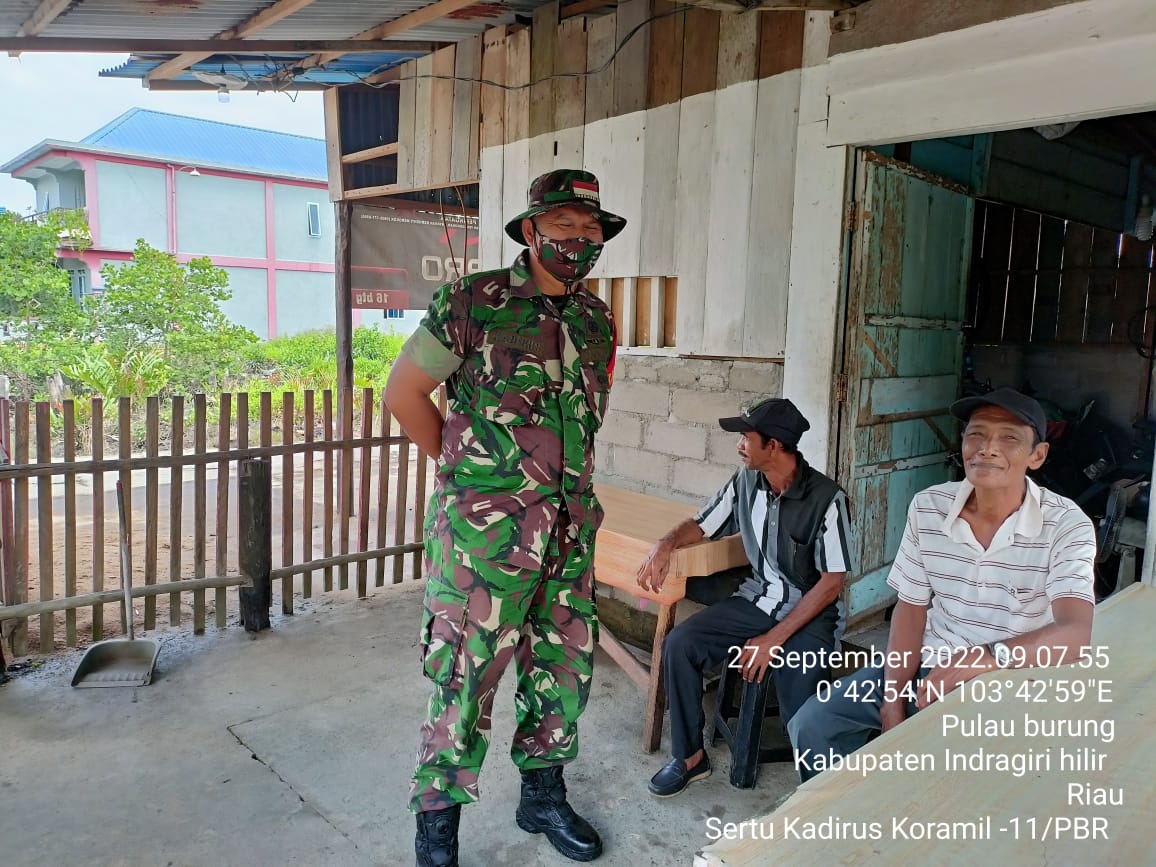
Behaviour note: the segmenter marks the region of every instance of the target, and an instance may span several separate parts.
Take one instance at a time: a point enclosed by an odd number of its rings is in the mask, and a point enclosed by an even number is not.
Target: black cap
[[[956,418],[967,421],[976,409],[986,406],[994,406],[1007,410],[1032,428],[1040,441],[1045,441],[1047,436],[1047,420],[1043,408],[1036,400],[1008,387],[1001,387],[982,395],[962,398],[951,405],[950,411]]]
[[[723,430],[734,432],[757,432],[791,446],[796,445],[804,432],[810,429],[810,424],[797,408],[790,400],[781,398],[772,398],[763,400],[743,410],[741,416],[720,418],[719,423]]]

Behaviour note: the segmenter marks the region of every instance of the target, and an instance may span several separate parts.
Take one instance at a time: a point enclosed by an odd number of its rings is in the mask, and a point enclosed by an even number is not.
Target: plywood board
[[[416,61],[414,73],[417,77],[415,83],[414,146],[412,152],[413,176],[413,187],[425,187],[431,185],[432,171],[433,105],[433,83],[430,77],[433,72],[433,54],[420,58]]]
[[[526,85],[530,82],[530,30],[526,29],[511,34],[507,40],[507,86]],[[523,86],[518,89],[506,91],[506,103],[505,126],[507,143],[520,141],[529,138],[529,90]]]
[[[477,35],[456,44],[453,90],[452,135],[450,170],[450,181],[460,181],[476,177],[479,128],[479,85],[469,83],[468,79],[478,79],[481,74],[481,36]]]
[[[800,68],[803,61],[803,47],[806,13],[801,11],[760,15],[759,20],[760,29],[759,44],[758,78],[764,78],[784,72]]]
[[[776,359],[785,355],[787,302],[790,265],[796,160],[797,130],[796,123],[801,72],[795,70],[759,80],[756,109],[754,171],[752,182],[751,227],[748,258],[749,264],[745,301],[742,356]]]
[[[1036,265],[1038,254],[1040,227],[1040,214],[1018,208],[1013,215],[1012,244],[1010,259],[1007,296],[1002,341],[1008,343],[1025,343],[1029,340],[1035,300]]]
[[[531,41],[531,81],[535,82],[530,90],[529,121],[529,134],[531,138],[553,131],[555,101],[555,81],[552,77],[555,69],[559,17],[557,0],[538,7],[534,12]]]
[[[672,14],[651,23],[650,63],[647,105],[651,108],[676,102],[681,99],[684,35],[684,14]],[[653,0],[653,15],[669,12],[678,6],[673,0]]]
[[[505,143],[504,121],[505,115],[506,92],[500,87],[489,85],[483,85],[480,90],[481,106],[481,138],[480,145],[482,149]],[[483,80],[500,84],[506,84],[506,53],[507,27],[504,25],[487,30],[483,36],[482,75]]]
[[[568,168],[581,167],[584,162],[584,146],[585,136],[584,127],[579,126],[561,130],[554,134],[554,168]]]
[[[1082,343],[1084,336],[1090,275],[1088,269],[1091,263],[1092,241],[1092,228],[1078,223],[1068,223],[1066,228],[1064,252],[1064,271],[1061,280],[1056,341],[1067,343]]]
[[[1086,343],[1106,343],[1110,341],[1111,327],[1114,317],[1113,303],[1115,295],[1120,237],[1118,233],[1095,227],[1092,242],[1091,280],[1088,293]]]
[[[726,133],[714,136],[711,163],[711,189],[708,228],[710,239],[707,257],[706,292],[702,354],[736,356],[742,354],[744,330],[745,301],[748,276],[752,194],[751,189],[754,166],[754,138],[757,86],[754,81],[734,85],[716,94],[716,118],[726,118]]]
[[[1032,343],[1054,341],[1057,327],[1061,270],[1064,244],[1065,225],[1063,220],[1045,216],[1042,221],[1039,247],[1036,301],[1031,336]]]
[[[533,179],[544,173],[552,170],[555,165],[555,153],[556,136],[552,131],[532,137],[529,141],[529,177]]]
[[[503,152],[504,175],[503,180],[503,211],[502,226],[507,221],[526,208],[528,187],[531,179],[529,173],[529,139],[523,138],[504,147]],[[506,237],[503,230],[503,263],[509,264],[525,247]]]
[[[707,168],[713,164],[715,119],[715,93],[709,92],[683,99],[680,113],[677,188],[677,222],[676,247],[678,287],[678,347],[683,353],[701,352],[703,337],[703,320],[706,295],[707,259],[710,232],[703,228],[708,218],[713,176]]]
[[[737,83],[754,80],[757,76],[759,57],[758,47],[759,35],[759,16],[751,14],[725,14],[720,19],[717,84],[720,90]]]
[[[416,82],[413,78],[416,72],[416,61],[409,61],[401,67],[401,80],[399,84],[399,122],[396,184],[402,189],[412,188],[414,184],[414,165],[416,122]]]
[[[561,131],[583,126],[585,121],[586,79],[582,74],[586,71],[588,45],[585,17],[578,16],[562,22],[559,28],[555,60],[555,73],[570,73],[577,77],[556,79],[553,130]]]
[[[482,148],[480,156],[479,201],[479,261],[482,271],[501,267],[503,260],[505,203],[503,198],[504,162],[504,146]]]
[[[1148,638],[1156,613],[1156,588],[1137,584],[1096,607],[1090,644],[1103,650],[1104,668],[1065,666],[1009,670],[980,676],[859,749],[856,758],[902,755],[924,764],[924,770],[828,770],[804,784],[773,814],[754,820],[747,835],[707,845],[694,864],[713,867],[814,862],[816,840],[784,834],[785,822],[796,828],[834,818],[833,827],[862,827],[864,823],[880,822],[879,839],[856,839],[852,833],[822,839],[823,861],[856,867],[879,864],[995,864],[1019,867],[1059,864],[1151,864],[1156,854],[1149,818],[1156,803],[1149,757],[1156,748],[1156,729],[1150,723],[1150,712],[1156,701],[1156,662]],[[933,821],[976,821],[991,815],[991,833],[943,839],[932,833],[918,839],[896,832],[895,820],[906,830]],[[1047,751],[1049,761],[1025,772],[949,769],[948,753],[979,765],[1000,755],[1022,763]],[[1122,791],[1122,804],[1073,803],[1069,784]],[[1052,817],[1100,817],[1106,821],[1101,836],[1073,833],[1075,825],[1059,826]],[[1084,700],[1064,700],[1077,682]],[[1045,844],[1040,838],[1045,827],[1052,829]],[[999,733],[984,735],[985,722]]]
[[[1105,0],[1095,5],[1095,39],[1088,38],[1089,6],[1076,2],[1039,15],[1026,15],[874,50],[836,54],[828,64],[830,89],[829,144],[871,144],[1015,128],[1151,110],[1152,102],[1151,78],[1132,71],[1149,66],[1156,47],[1156,34],[1151,27],[1151,4],[1142,0]],[[1057,69],[1085,70],[1088,74],[1064,76],[1063,86],[1057,86]],[[975,93],[989,94],[991,99],[974,100]]]
[[[587,70],[592,73],[587,79],[586,109],[585,119],[587,124],[610,117],[614,110],[614,90],[615,78],[613,61],[605,69],[601,68],[609,62],[615,49],[616,21],[615,13],[589,20],[587,30]]]
[[[984,209],[981,258],[977,264],[980,273],[976,275],[979,291],[973,316],[973,339],[979,344],[996,344],[1002,341],[1004,313],[1006,303],[1008,274],[1008,264],[1011,248],[1013,208],[990,202],[980,202],[979,206]]]
[[[432,80],[431,97],[430,184],[447,184],[450,179],[453,132],[454,94],[455,46],[451,45],[432,53],[432,74],[436,77]]]
[[[679,205],[677,200],[680,102],[675,102],[647,110],[641,217],[642,221],[640,246],[639,269],[641,275],[668,276],[676,273],[675,237],[677,232]]]
[[[621,115],[645,109],[647,102],[647,95],[650,29],[644,23],[650,15],[650,0],[626,0],[617,5],[616,45],[620,46],[620,52],[615,61],[615,114]]]
[[[609,210],[626,218],[626,228],[612,241],[608,243],[591,276],[632,277],[638,275],[642,216],[641,206],[644,179],[645,139],[645,113],[636,112],[629,115],[609,118],[587,127],[584,145],[584,165],[600,179],[601,202]]]
[[[704,9],[694,9],[685,15],[684,36],[684,61],[682,85],[682,94],[684,98],[713,91],[717,85],[720,12]]]
[[[1140,240],[1129,235],[1123,238],[1114,308],[1115,315],[1112,327],[1111,338],[1114,343],[1128,340],[1128,324],[1148,303],[1153,251],[1153,242]]]
[[[834,471],[834,436],[831,425],[834,366],[839,304],[844,268],[844,227],[843,218],[849,154],[847,148],[827,148],[825,123],[801,125],[796,153],[795,216],[792,225],[791,275],[788,303],[787,345],[783,388],[813,425],[802,443],[813,466]]]

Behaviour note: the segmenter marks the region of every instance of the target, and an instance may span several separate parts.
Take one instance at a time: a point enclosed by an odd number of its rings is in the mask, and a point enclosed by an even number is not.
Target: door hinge
[[[856,202],[852,201],[847,203],[845,211],[845,229],[848,233],[858,231],[859,223],[860,210]]]
[[[835,399],[836,403],[841,404],[845,402],[847,398],[847,394],[848,378],[847,374],[842,373],[835,376]]]

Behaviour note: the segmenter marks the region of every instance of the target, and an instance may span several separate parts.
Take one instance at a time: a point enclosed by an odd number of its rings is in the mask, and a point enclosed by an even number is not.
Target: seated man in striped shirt
[[[906,530],[887,580],[899,598],[893,613],[885,667],[864,669],[838,683],[827,703],[811,697],[788,726],[801,779],[808,779],[864,745],[873,732],[886,731],[970,679],[991,670],[1071,663],[1089,646],[1094,606],[1095,531],[1089,519],[1072,501],[1036,485],[1026,474],[1042,465],[1047,455],[1046,418],[1038,402],[1007,387],[979,397],[964,398],[951,406],[951,413],[964,422],[962,452],[966,481],[936,485],[917,494],[909,509]]]
[[[654,776],[648,789],[658,797],[671,797],[711,773],[710,761],[703,747],[703,676],[707,668],[741,659],[744,679],[759,682],[771,668],[782,720],[785,724],[828,674],[826,664],[797,664],[802,655],[822,660],[837,647],[843,626],[843,610],[839,599],[848,567],[848,526],[846,494],[834,482],[809,466],[796,446],[810,425],[790,400],[768,398],[735,417],[718,420],[724,430],[741,434],[736,448],[743,465],[696,516],[676,526],[659,541],[638,571],[638,584],[657,592],[667,575],[672,551],[707,538],[716,539],[740,532],[750,565],[738,590],[685,621],[669,634],[663,648],[664,675],[671,721],[672,760]],[[693,579],[687,591],[711,579]],[[688,598],[707,603],[704,597],[688,591]]]

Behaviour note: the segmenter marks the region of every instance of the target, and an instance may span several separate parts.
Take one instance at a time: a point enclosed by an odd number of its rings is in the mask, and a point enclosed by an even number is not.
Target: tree
[[[209,258],[194,259],[182,266],[173,256],[153,248],[141,240],[134,249],[134,261],[121,266],[107,264],[101,271],[105,289],[89,306],[94,335],[112,359],[124,359],[150,351],[159,352],[172,387],[188,391],[219,387],[222,378],[241,367],[245,347],[258,340],[249,329],[230,323],[218,305],[231,297],[226,271],[213,266]]]
[[[37,218],[23,217],[11,211],[0,214],[0,364],[13,379],[14,393],[27,399],[41,389],[45,380],[64,365],[77,359],[88,332],[88,322],[83,309],[73,298],[69,273],[57,266],[57,252],[62,237],[67,236],[79,250],[89,245],[89,234],[82,213],[77,211],[56,211]]]

